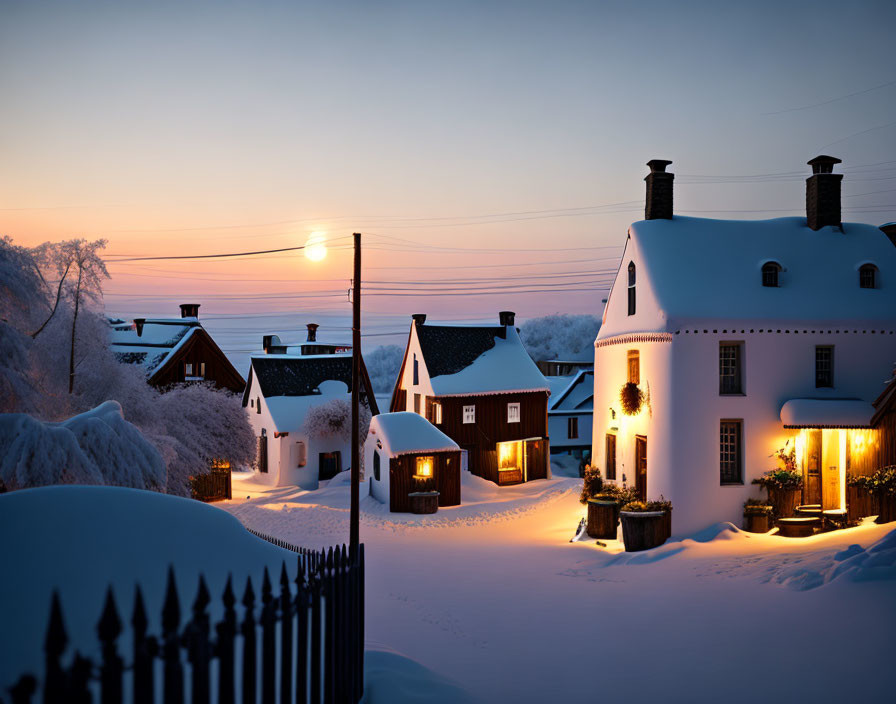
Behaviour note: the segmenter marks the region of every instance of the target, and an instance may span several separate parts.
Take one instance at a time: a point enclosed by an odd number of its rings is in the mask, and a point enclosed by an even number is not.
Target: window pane
[[[741,363],[740,344],[722,343],[719,349],[719,384],[720,394],[738,394],[742,393],[741,375]]]
[[[638,384],[640,384],[640,376],[639,351],[629,351],[627,356],[628,360],[628,382]]]
[[[828,388],[833,387],[833,347],[827,346],[816,346],[816,365],[816,388]]]
[[[721,421],[720,426],[720,484],[742,483],[741,468],[741,433],[742,425],[740,421]]]

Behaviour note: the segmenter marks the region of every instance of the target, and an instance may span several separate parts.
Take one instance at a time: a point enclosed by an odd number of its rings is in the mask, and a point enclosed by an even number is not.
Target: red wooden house
[[[423,416],[460,446],[464,464],[472,473],[503,485],[550,477],[547,409],[549,390],[547,382],[524,348],[514,325],[514,312],[501,312],[498,326],[427,325],[425,314],[414,315],[405,354],[391,401],[390,411],[412,411]]]
[[[199,304],[180,304],[181,318],[157,319],[136,318],[131,322],[118,319],[111,321],[111,346],[119,361],[141,365],[144,369],[149,383],[158,388],[164,388],[176,383],[197,382],[213,382],[217,388],[225,388],[235,392],[242,392],[245,387],[245,381],[201,324],[198,318]]]

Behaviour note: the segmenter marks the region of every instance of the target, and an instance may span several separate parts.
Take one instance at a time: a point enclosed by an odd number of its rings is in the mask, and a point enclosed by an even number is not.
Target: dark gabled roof
[[[888,381],[886,386],[882,392],[872,404],[876,410],[871,420],[872,427],[876,427],[884,415],[896,409],[896,370],[893,377]]]
[[[505,328],[501,326],[475,327],[457,326],[436,326],[428,325],[417,325],[416,330],[428,373],[430,378],[457,373],[466,368],[485,352],[495,347],[495,337],[505,337]]]
[[[324,355],[306,356],[273,354],[275,355],[252,356],[251,360],[249,381],[244,392],[243,405],[248,405],[248,396],[253,376],[257,377],[263,396],[267,398],[282,396],[289,397],[315,395],[320,393],[319,388],[321,383],[332,380],[341,381],[350,389],[352,385],[352,355]],[[378,410],[366,369],[362,359],[361,366],[361,397],[374,415]]]

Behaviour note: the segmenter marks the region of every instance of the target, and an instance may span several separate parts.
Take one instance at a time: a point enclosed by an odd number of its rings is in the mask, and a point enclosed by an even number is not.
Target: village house
[[[263,354],[251,355],[249,376],[242,402],[258,441],[257,477],[261,482],[276,486],[296,485],[311,490],[318,488],[319,481],[329,479],[348,467],[351,455],[351,442],[347,432],[328,433],[314,422],[314,413],[334,409],[333,401],[351,402],[352,370],[351,345],[334,342],[319,341],[316,336],[317,324],[309,324],[307,340],[295,346],[284,345],[276,335],[263,336]],[[362,405],[372,415],[379,413],[363,359],[361,363],[360,396]]]
[[[111,319],[110,346],[120,362],[141,365],[146,372],[146,380],[155,387],[163,389],[173,384],[196,382],[214,383],[215,387],[241,393],[247,384],[199,321],[199,303],[183,303],[180,307],[180,318],[136,318],[131,322],[119,319]]]
[[[593,370],[581,370],[573,377],[558,377],[565,380],[565,384],[556,392],[552,389],[548,412],[548,419],[551,454],[568,454],[580,459],[590,455],[592,444],[594,385]]]
[[[423,416],[460,446],[464,468],[499,485],[514,484],[550,476],[547,406],[549,393],[547,382],[525,350],[514,323],[514,312],[500,312],[499,324],[490,326],[428,325],[424,314],[414,314],[407,346],[391,401],[391,412],[410,411]]]
[[[461,499],[460,448],[457,444],[423,417],[410,411],[380,414],[372,419],[364,450],[364,465],[369,478],[370,496],[390,506],[390,512],[408,512],[412,510],[411,493],[435,489],[439,493],[437,502],[439,507],[460,505]]]
[[[879,397],[896,359],[896,246],[878,226],[840,222],[840,174],[832,173],[838,159],[821,155],[809,162],[813,170],[806,182],[806,216],[757,221],[712,220],[673,215],[673,174],[665,171],[669,161],[648,162],[646,219],[630,225],[622,261],[604,312],[604,321],[596,340],[593,460],[608,481],[635,487],[642,496],[672,500],[674,529],[684,534],[719,521],[739,522],[744,500],[761,495],[751,481],[775,466],[776,451],[792,452],[804,478],[803,503],[821,504],[824,510],[845,509],[846,473],[874,472],[877,432],[872,427],[873,401]]]

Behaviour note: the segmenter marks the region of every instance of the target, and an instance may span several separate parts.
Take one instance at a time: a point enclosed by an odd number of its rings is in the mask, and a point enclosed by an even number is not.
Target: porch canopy
[[[785,428],[834,428],[839,429],[862,428],[870,428],[874,409],[871,403],[858,399],[807,399],[791,399],[785,402],[780,411],[780,418]]]

